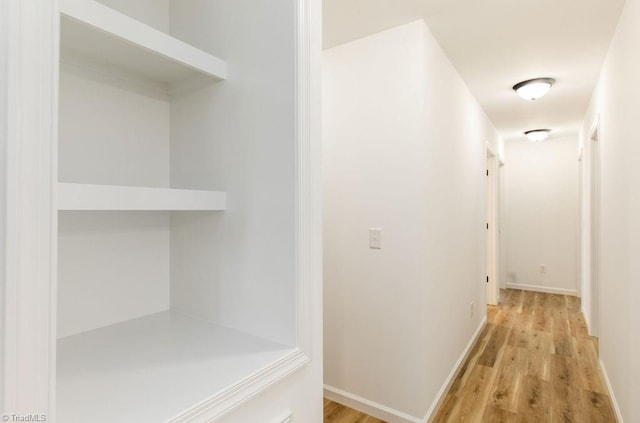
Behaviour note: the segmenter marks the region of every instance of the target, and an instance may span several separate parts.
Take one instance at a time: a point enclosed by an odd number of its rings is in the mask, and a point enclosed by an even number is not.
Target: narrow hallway
[[[586,325],[580,309],[580,298],[571,296],[508,289],[501,292],[502,302],[499,306],[489,306],[487,323],[435,415],[433,423],[457,423],[462,422],[481,423],[538,422],[616,422],[606,386],[599,368],[597,350],[597,339],[588,335]],[[325,399],[325,423],[365,423],[381,421]]]
[[[507,289],[502,291],[502,303],[498,306],[489,306],[488,321],[478,340],[442,402],[433,422],[549,422],[615,422],[614,412],[598,364],[597,339],[589,336],[580,308],[579,297]]]

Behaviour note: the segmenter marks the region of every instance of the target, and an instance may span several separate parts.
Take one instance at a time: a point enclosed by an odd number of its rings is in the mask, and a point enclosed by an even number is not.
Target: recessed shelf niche
[[[295,166],[294,141],[295,101],[294,49],[282,40],[294,40],[295,15],[273,27],[291,6],[285,3],[239,12],[235,2],[88,0],[61,0],[61,48],[59,122],[59,185],[58,298],[57,409],[59,421],[133,422],[148,421],[198,421],[195,409],[217,398],[235,398],[261,374],[296,355],[295,220]],[[226,60],[234,62],[234,72],[228,80]],[[265,37],[245,36],[251,31],[261,30]],[[210,44],[210,50],[198,48],[196,44]],[[235,15],[233,23],[222,17]]]

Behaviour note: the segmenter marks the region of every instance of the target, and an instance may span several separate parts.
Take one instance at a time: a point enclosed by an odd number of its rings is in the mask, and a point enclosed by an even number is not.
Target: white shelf
[[[166,421],[292,353],[294,349],[230,329],[167,311],[58,340],[57,361],[58,422],[157,422]]]
[[[222,60],[93,0],[60,0],[61,18],[61,49],[63,55],[78,55],[109,66],[122,69],[155,82],[170,83],[178,82],[202,73],[217,79],[224,79],[226,75],[226,63]]]
[[[181,190],[177,189],[100,185],[69,183],[58,183],[58,210],[186,210],[199,210],[203,211],[216,210],[226,210],[226,193],[217,191]]]

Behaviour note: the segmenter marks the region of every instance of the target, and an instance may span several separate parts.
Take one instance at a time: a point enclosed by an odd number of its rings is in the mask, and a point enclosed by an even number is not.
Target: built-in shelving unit
[[[226,79],[226,63],[222,60],[154,28],[93,0],[61,0],[61,44],[63,56],[67,54],[78,55],[96,62],[123,69],[156,82],[173,83],[199,74],[203,74],[218,79]]]
[[[58,210],[114,210],[149,211],[153,210],[164,211],[207,211],[220,211],[226,209],[226,196],[224,192],[141,187],[133,187],[70,183],[58,183]]]
[[[186,2],[182,0],[61,0],[61,46],[57,205],[58,211],[57,422],[117,422],[206,421],[249,398],[307,360],[296,346],[296,237],[295,130],[296,108],[292,101],[295,91],[294,18],[290,3],[269,4],[268,9],[286,22],[274,26],[263,17],[265,10],[240,10],[236,2]],[[238,67],[229,81],[225,62],[213,53],[233,54]],[[265,52],[278,51],[265,65]],[[233,211],[227,211],[227,197],[233,200]],[[261,37],[246,37],[253,30]]]

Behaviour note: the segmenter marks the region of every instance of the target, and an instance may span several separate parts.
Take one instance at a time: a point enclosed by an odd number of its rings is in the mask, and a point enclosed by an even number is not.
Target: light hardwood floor
[[[502,290],[502,304],[488,307],[488,322],[442,402],[432,423],[505,423],[518,422],[607,423],[616,421],[607,390],[598,365],[597,339],[589,336],[580,308],[580,300],[575,297],[516,290]],[[379,420],[325,399],[324,408],[324,423],[385,423]]]
[[[616,422],[606,386],[598,366],[597,339],[589,336],[580,308],[580,300],[576,297],[516,290],[503,290],[503,302],[498,306],[489,306],[487,324],[443,401],[434,419],[434,423],[473,422],[494,423],[523,422],[570,422],[579,423]]]
[[[331,401],[327,399],[324,399],[324,423],[386,423],[383,421],[378,419]]]

